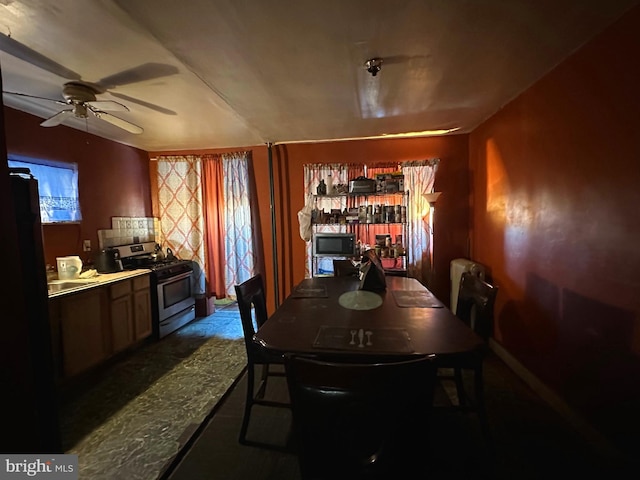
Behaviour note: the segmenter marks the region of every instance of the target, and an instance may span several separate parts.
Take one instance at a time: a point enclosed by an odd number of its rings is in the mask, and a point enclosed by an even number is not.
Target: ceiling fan
[[[125,104],[110,100],[97,100],[96,96],[107,92],[111,95],[143,106],[168,115],[176,115],[174,111],[116,92],[108,90],[115,87],[171,75],[178,73],[176,66],[156,63],[146,63],[120,72],[102,79],[95,83],[83,81],[79,74],[65,67],[6,35],[0,33],[0,50],[17,58],[70,81],[64,84],[62,90],[63,100],[59,100],[17,92],[2,92],[5,94],[47,101],[70,107],[64,109],[42,122],[40,126],[49,127],[61,124],[68,118],[73,117],[87,119],[90,114],[134,134],[143,134],[143,128],[108,112],[115,111],[125,112],[130,110]]]
[[[6,94],[49,101],[62,105],[67,105],[71,108],[66,108],[47,119],[43,121],[40,125],[44,127],[51,127],[59,125],[68,118],[72,117],[84,119],[88,118],[89,114],[92,114],[98,118],[108,122],[133,134],[140,134],[144,131],[142,127],[123,119],[109,113],[109,111],[129,111],[128,107],[118,102],[110,100],[105,100],[97,101],[96,94],[101,93],[89,84],[79,81],[64,83],[62,95],[65,101],[52,99],[16,92],[2,92]]]

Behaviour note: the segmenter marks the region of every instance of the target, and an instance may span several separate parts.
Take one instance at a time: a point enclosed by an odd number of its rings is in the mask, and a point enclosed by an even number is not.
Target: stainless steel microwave
[[[355,256],[355,246],[356,248],[355,234],[351,233],[315,233],[313,236],[313,256]]]

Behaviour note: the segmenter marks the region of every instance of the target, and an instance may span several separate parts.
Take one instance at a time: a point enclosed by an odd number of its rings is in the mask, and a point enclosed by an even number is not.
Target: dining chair
[[[286,354],[285,365],[293,418],[293,439],[296,447],[302,480],[341,479],[423,478],[422,473],[429,470],[426,455],[430,415],[436,378],[436,368],[432,356],[391,363],[346,363]]]
[[[240,443],[247,444],[246,436],[249,424],[252,406],[257,405],[282,408],[290,408],[289,403],[265,399],[267,385],[269,377],[285,377],[283,357],[269,353],[255,340],[256,331],[264,324],[268,318],[263,280],[261,274],[257,274],[248,280],[235,286],[236,296],[242,324],[247,357],[247,386],[244,413],[239,438]],[[262,368],[259,385],[255,389],[255,372],[258,367]],[[272,369],[272,367],[280,365],[279,369]]]
[[[359,271],[358,267],[353,264],[350,260],[340,259],[333,259],[333,266],[334,276],[358,276]]]
[[[451,358],[440,358],[439,380],[454,380],[458,402],[456,408],[467,411],[473,411],[478,415],[485,438],[490,439],[488,419],[485,410],[484,399],[483,361],[486,350],[472,352],[468,355]],[[493,316],[495,300],[498,292],[498,287],[490,284],[471,272],[464,272],[460,284],[456,308],[456,316],[481,337],[487,343],[493,332]],[[465,388],[463,371],[470,371],[473,376],[474,393],[473,397],[468,394]],[[453,374],[444,374],[442,368],[453,371]]]

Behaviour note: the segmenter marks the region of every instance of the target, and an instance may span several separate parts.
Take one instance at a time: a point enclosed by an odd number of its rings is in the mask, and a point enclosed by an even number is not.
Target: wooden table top
[[[283,353],[346,355],[369,355],[377,357],[408,357],[432,354],[442,357],[462,355],[476,352],[484,348],[484,342],[421,284],[413,278],[401,277],[386,277],[387,289],[383,292],[363,292],[358,290],[359,282],[355,277],[319,277],[303,280],[256,334],[256,339],[266,348],[274,352]],[[374,309],[361,309],[377,305]]]

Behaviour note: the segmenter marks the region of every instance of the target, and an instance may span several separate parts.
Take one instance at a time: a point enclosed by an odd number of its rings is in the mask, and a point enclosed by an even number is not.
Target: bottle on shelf
[[[363,250],[363,245],[360,239],[358,239],[356,245],[356,247],[355,254],[357,258],[361,256],[364,251]]]
[[[360,205],[358,208],[358,223],[363,224],[367,223],[367,209],[366,205]]]
[[[316,223],[318,222],[319,212],[320,214],[318,207],[318,200],[316,197],[314,200],[314,206],[311,213],[311,219],[312,223]]]
[[[402,235],[396,235],[396,239],[394,256],[397,258],[398,257],[404,256],[406,253],[405,249],[402,243]]]
[[[331,195],[334,193],[333,188],[333,180],[332,175],[330,172],[327,177],[326,186],[326,194]]]

